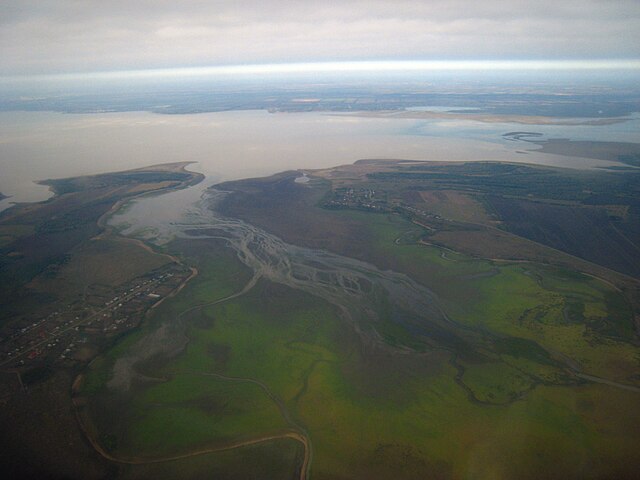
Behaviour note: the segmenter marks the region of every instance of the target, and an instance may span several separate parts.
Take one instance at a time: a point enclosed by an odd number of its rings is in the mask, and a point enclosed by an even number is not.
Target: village
[[[420,222],[420,219],[425,220],[441,222],[443,219],[438,215],[407,204],[399,199],[389,199],[389,195],[387,192],[369,188],[350,188],[338,188],[333,190],[331,198],[324,202],[323,207],[329,209],[352,209],[383,213],[397,213],[405,216],[424,227],[431,230],[431,227]]]
[[[335,209],[353,208],[383,212],[390,212],[392,211],[387,202],[386,194],[378,192],[370,188],[337,188],[332,192],[333,196],[322,205],[326,208]]]
[[[57,302],[48,306],[46,311],[26,317],[6,328],[0,333],[0,368],[20,374],[37,367],[70,366],[89,361],[112,339],[138,326],[149,309],[156,306],[180,287],[193,272],[186,267],[173,262],[116,288],[92,285],[84,299],[69,303]]]

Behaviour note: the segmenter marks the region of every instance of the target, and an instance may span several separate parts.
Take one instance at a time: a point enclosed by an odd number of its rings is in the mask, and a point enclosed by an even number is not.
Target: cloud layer
[[[0,75],[154,68],[206,65],[368,59],[545,59],[640,58],[640,3],[636,0],[536,0],[475,0],[407,0],[327,1],[251,0],[244,1],[152,0],[23,0],[0,4]]]

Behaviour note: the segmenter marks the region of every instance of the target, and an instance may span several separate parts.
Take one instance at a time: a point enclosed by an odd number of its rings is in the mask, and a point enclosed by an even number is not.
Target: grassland
[[[142,389],[127,407],[143,413],[128,424],[124,437],[139,441],[118,452],[129,454],[178,452],[247,435],[242,426],[258,436],[266,427],[278,432],[277,412],[262,404],[263,393],[255,389],[241,392],[206,373],[214,373],[263,381],[282,401],[297,423],[304,426],[313,443],[312,478],[387,478],[393,474],[400,478],[461,478],[471,475],[475,478],[539,478],[540,471],[577,477],[593,472],[625,476],[631,472],[614,466],[613,460],[629,454],[638,438],[623,424],[609,425],[611,435],[602,435],[598,430],[616,406],[631,409],[638,395],[600,385],[585,387],[538,387],[516,402],[510,396],[528,391],[532,380],[522,371],[503,362],[487,363],[469,367],[462,379],[474,388],[476,397],[505,405],[493,406],[469,401],[467,393],[455,382],[456,370],[448,363],[445,352],[431,352],[414,359],[377,351],[358,345],[357,336],[347,333],[332,309],[318,301],[274,285],[262,284],[245,297],[207,309],[207,316],[215,319],[208,328],[193,327],[189,335],[192,339],[186,351],[160,370],[170,381]],[[243,464],[231,464],[222,476],[243,470]],[[221,401],[234,405],[233,411],[219,410]],[[514,452],[507,458],[494,455],[497,450]],[[632,411],[626,420],[637,425],[638,419]],[[250,407],[252,414],[244,417],[246,407]],[[227,421],[216,421],[221,414]]]
[[[100,432],[108,426],[113,455],[150,460],[288,430],[304,432],[312,449],[311,477],[316,478],[589,478],[632,478],[637,470],[634,451],[640,436],[640,415],[635,408],[640,392],[586,381],[576,374],[582,372],[636,388],[640,367],[630,308],[619,292],[605,282],[558,267],[532,263],[496,262],[417,243],[424,230],[402,216],[335,210],[336,225],[357,225],[361,230],[360,254],[387,268],[407,273],[435,292],[455,325],[451,327],[472,345],[474,356],[436,345],[392,322],[384,301],[371,306],[380,310],[381,344],[367,342],[341,318],[335,307],[309,294],[264,280],[243,296],[220,302],[248,281],[248,274],[225,246],[198,239],[199,248],[182,245],[180,253],[196,262],[195,252],[217,253],[182,295],[168,302],[149,327],[194,305],[204,305],[188,314],[185,326],[188,343],[179,354],[145,363],[139,371],[147,377],[126,393],[109,391],[110,365],[96,365],[87,379],[102,378],[100,388],[85,392]],[[259,448],[282,449],[278,471],[268,469],[254,446],[235,449],[218,458],[214,453],[166,463],[167,471],[152,464],[131,467],[131,475],[153,472],[163,478],[180,477],[176,465],[185,465],[190,473],[209,466],[222,477],[242,477],[255,453],[259,477],[296,478],[301,469],[301,444],[281,448],[275,439]],[[139,337],[106,356],[113,361],[139,349]],[[107,414],[99,406],[108,404],[113,410]]]
[[[123,479],[130,480],[156,478],[178,478],[188,480],[198,480],[204,478],[223,478],[233,480],[243,480],[249,478],[273,478],[292,479],[297,478],[297,458],[302,455],[301,448],[298,442],[288,439],[282,439],[243,448],[208,454],[199,455],[174,461],[124,467],[121,475]]]
[[[263,281],[246,295],[202,309],[189,331],[190,342],[184,352],[164,364],[153,374],[173,380],[196,372],[255,380],[265,385],[285,408],[292,428],[303,428],[313,447],[312,478],[545,478],[563,476],[570,478],[632,478],[638,468],[633,459],[640,418],[633,407],[639,397],[640,363],[632,302],[615,287],[634,283],[611,273],[606,280],[597,279],[592,272],[604,271],[557,251],[495,228],[495,218],[485,203],[468,193],[420,194],[420,201],[430,206],[428,222],[402,214],[322,209],[318,207],[331,184],[324,179],[303,187],[290,182],[294,176],[285,174],[270,180],[253,180],[236,186],[241,194],[230,199],[222,209],[276,233],[292,243],[330,250],[374,263],[380,268],[403,272],[433,291],[453,324],[452,329],[470,346],[473,356],[444,344],[440,346],[398,325],[383,298],[374,306],[381,316],[375,327],[384,343],[377,346],[366,342],[342,320],[333,307],[305,293]],[[482,258],[481,244],[472,256],[433,244],[431,240],[448,235],[457,241],[471,231],[486,236],[486,258]],[[350,181],[349,174],[335,176],[341,187]],[[220,441],[219,433],[213,433],[208,442]],[[375,189],[385,182],[376,177]],[[491,239],[499,245],[491,250]]]
[[[416,205],[418,205],[431,213],[456,221],[492,225],[495,221],[487,213],[482,203],[472,196],[456,191],[439,190],[437,191],[425,191],[418,194],[420,198]]]

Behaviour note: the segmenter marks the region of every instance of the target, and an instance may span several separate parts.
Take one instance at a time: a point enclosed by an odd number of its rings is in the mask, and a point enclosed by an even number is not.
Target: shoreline
[[[556,117],[537,115],[500,114],[482,113],[461,113],[454,111],[449,112],[398,110],[365,111],[341,114],[337,112],[327,112],[328,115],[368,118],[403,119],[430,120],[465,120],[486,123],[510,123],[522,125],[576,126],[603,126],[629,122],[632,118],[619,117],[599,118],[579,117],[585,120],[580,120],[573,117]]]

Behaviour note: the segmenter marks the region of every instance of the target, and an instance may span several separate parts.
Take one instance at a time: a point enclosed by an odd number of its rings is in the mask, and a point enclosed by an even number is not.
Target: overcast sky
[[[0,75],[11,75],[242,64],[349,60],[438,59],[640,59],[640,0],[403,0],[331,1],[245,0],[0,0]]]

